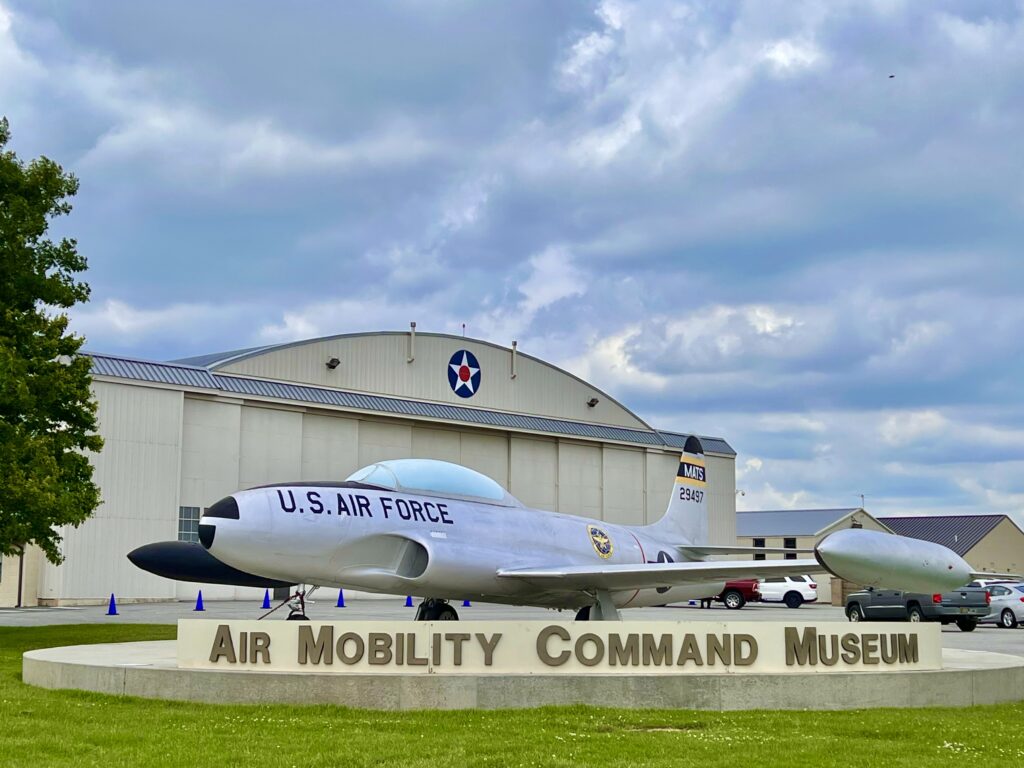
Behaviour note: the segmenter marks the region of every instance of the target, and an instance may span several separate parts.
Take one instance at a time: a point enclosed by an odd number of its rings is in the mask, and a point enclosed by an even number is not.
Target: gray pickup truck
[[[846,615],[850,622],[887,620],[904,621],[937,621],[945,625],[955,622],[960,630],[967,632],[974,630],[980,620],[989,613],[990,595],[984,588],[964,587],[941,594],[914,593],[868,587],[865,591],[853,593],[846,600]]]

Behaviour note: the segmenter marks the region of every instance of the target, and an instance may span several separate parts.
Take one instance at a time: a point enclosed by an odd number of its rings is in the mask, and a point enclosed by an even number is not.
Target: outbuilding
[[[975,570],[999,573],[1024,574],[1024,531],[1007,515],[949,515],[891,517],[879,518],[883,523],[897,534],[941,544],[951,549],[966,560]]]
[[[202,509],[236,490],[277,481],[342,479],[361,467],[383,459],[418,457],[454,461],[490,475],[526,505],[629,524],[657,521],[667,506],[686,433],[658,430],[598,387],[516,348],[450,335],[408,331],[348,334],[161,362],[93,353],[93,390],[99,405],[99,429],[106,446],[93,460],[104,503],[83,526],[62,530],[65,563],[52,567],[30,548],[24,559],[4,558],[0,575],[0,605],[11,605],[20,604],[72,605],[101,602],[114,592],[121,601],[194,599],[199,585],[172,582],[138,570],[124,556],[133,548],[154,541],[195,538]],[[735,540],[735,451],[721,438],[701,437],[707,456],[711,543],[730,544]],[[222,586],[202,586],[205,598],[253,598],[254,591]]]

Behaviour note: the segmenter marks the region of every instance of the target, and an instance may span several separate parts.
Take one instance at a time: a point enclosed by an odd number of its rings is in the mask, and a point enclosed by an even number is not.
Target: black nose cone
[[[239,511],[237,503],[233,496],[229,496],[217,502],[203,512],[204,517],[231,519],[239,520]]]

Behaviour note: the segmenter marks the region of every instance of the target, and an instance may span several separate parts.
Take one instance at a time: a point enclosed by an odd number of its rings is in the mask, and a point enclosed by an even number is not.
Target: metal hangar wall
[[[411,457],[436,458],[463,464],[493,477],[526,505],[640,525],[655,521],[665,512],[685,434],[656,430],[601,390],[563,370],[521,352],[482,341],[447,335],[401,332],[344,335],[165,362],[93,354],[94,387],[105,449],[93,459],[104,502],[93,518],[78,528],[63,531],[65,562],[58,568],[29,556],[33,594],[22,594],[23,604],[69,605],[100,602],[113,592],[122,600],[194,599],[198,585],[174,583],[135,569],[124,556],[134,547],[153,541],[193,537],[202,508],[237,490],[274,481],[340,479],[364,465],[383,459]],[[708,464],[712,543],[735,543],[735,453],[723,439],[703,438]],[[204,584],[204,598],[256,598],[262,591]],[[17,560],[4,561],[0,600],[10,603],[8,574],[17,573]]]

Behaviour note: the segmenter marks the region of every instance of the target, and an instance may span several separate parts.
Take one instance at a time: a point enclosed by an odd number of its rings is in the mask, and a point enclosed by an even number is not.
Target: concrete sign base
[[[509,673],[336,673],[322,671],[242,671],[180,668],[176,641],[77,646],[35,650],[23,655],[23,680],[29,684],[52,689],[80,689],[110,694],[217,703],[332,704],[379,710],[428,709],[490,709],[579,704],[631,708],[678,708],[711,710],[774,709],[846,709],[880,707],[968,706],[1024,700],[1024,658],[978,651],[943,650],[941,669],[896,672],[872,671],[817,673],[800,669],[779,673],[737,673],[705,671],[683,674],[602,673],[598,672],[513,674]]]

